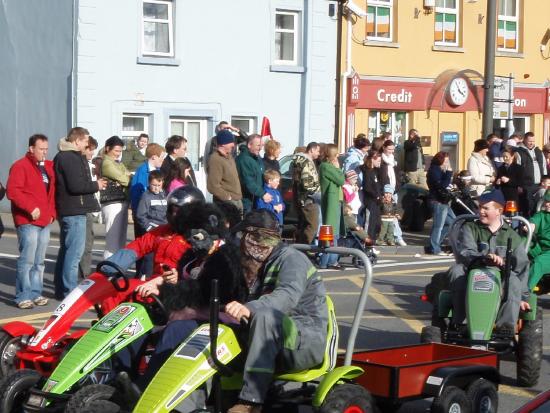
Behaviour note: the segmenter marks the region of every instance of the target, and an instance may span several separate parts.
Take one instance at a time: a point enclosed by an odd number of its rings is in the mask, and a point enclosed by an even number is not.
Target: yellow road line
[[[374,271],[374,277],[391,275],[404,276],[414,275],[415,276],[427,275],[431,276],[433,273],[446,270],[448,269],[447,265],[446,267],[438,267],[418,268],[407,270],[402,270],[379,272]],[[361,276],[364,274],[363,272],[359,273],[354,272],[354,273],[343,275],[339,275],[327,277],[323,277],[323,281],[330,281],[347,280],[351,281],[356,278]]]
[[[374,287],[371,286],[369,292],[369,296],[375,300],[396,317],[399,318],[406,324],[414,331],[419,334],[424,326],[424,323],[420,322],[417,317],[402,309],[385,296],[379,291]],[[362,288],[363,280],[359,277],[354,278],[349,280],[358,286]]]
[[[9,317],[11,318],[0,319],[0,325],[14,321],[35,321],[39,319],[44,319],[49,317],[52,313],[52,311],[48,312],[38,313],[36,313],[23,316]]]
[[[524,389],[512,386],[506,385],[501,384],[500,386],[499,384],[499,393],[501,393],[518,397],[526,398],[531,399],[533,398],[540,393],[539,391],[531,390]]]

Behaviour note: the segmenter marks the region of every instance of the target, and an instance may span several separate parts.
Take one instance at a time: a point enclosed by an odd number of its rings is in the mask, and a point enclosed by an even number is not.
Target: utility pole
[[[483,122],[483,129],[482,134],[484,139],[489,134],[493,132],[493,95],[494,87],[495,65],[496,32],[497,8],[497,0],[487,0],[486,33],[485,58],[484,79]]]

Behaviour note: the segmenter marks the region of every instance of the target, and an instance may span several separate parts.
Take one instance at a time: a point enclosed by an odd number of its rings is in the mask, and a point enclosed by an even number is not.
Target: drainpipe
[[[73,0],[72,32],[72,55],[71,70],[70,93],[71,98],[69,103],[70,107],[70,124],[67,129],[68,130],[75,126],[77,121],[77,79],[76,79],[78,59],[78,16],[79,0]]]
[[[347,26],[346,55],[345,70],[341,75],[340,83],[341,85],[341,91],[340,124],[340,150],[343,152],[346,148],[347,112],[347,87],[348,83],[347,80],[352,73],[352,59],[351,54],[352,32],[352,21],[349,11],[346,15]]]

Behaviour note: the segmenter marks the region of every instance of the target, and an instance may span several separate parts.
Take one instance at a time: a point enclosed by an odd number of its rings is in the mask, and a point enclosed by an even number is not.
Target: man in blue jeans
[[[42,306],[47,304],[48,300],[42,296],[44,264],[46,250],[49,242],[50,226],[56,215],[54,198],[55,186],[55,177],[52,161],[46,160],[48,149],[48,137],[37,133],[29,138],[28,150],[25,156],[14,163],[10,169],[7,185],[7,195],[11,202],[11,209],[16,229],[20,255],[17,261],[16,274],[16,288],[15,303],[21,309],[31,309],[35,305]]]
[[[56,299],[61,300],[66,296],[77,286],[78,274],[78,266],[85,247],[86,231],[86,214],[97,210],[97,203],[94,198],[94,193],[105,188],[106,180],[102,179],[92,180],[87,160],[83,153],[88,144],[89,133],[85,128],[75,127],[70,130],[67,136],[60,141],[58,154],[54,157],[54,164],[56,179],[56,194],[55,199],[60,228],[60,246],[54,274],[55,294]]]

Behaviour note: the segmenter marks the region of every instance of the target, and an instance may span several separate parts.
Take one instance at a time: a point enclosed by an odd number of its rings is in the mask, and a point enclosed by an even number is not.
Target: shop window
[[[530,116],[515,116],[513,120],[513,130],[511,131],[508,130],[508,121],[506,120],[495,119],[493,122],[493,132],[502,137],[507,137],[513,133],[523,135],[527,132],[531,130],[530,120]]]
[[[459,19],[458,0],[436,0],[435,19],[434,40],[436,45],[451,46],[458,46],[459,40],[458,25]]]
[[[245,132],[249,135],[257,132],[257,117],[235,116],[231,116],[231,125]]]
[[[277,10],[275,17],[275,41],[274,64],[281,65],[298,65],[299,61],[299,49],[300,35],[299,31],[300,13],[296,11],[289,11]]]
[[[407,135],[407,112],[370,111],[369,114],[368,137],[370,141],[379,136],[384,132],[388,132],[392,133],[392,140],[398,145],[402,144]]]
[[[367,39],[371,40],[388,41],[392,41],[393,2],[394,0],[368,0],[367,3],[366,31]]]
[[[120,135],[122,139],[128,141],[136,138],[143,133],[150,135],[149,124],[150,114],[142,114],[124,113],[122,116],[122,126]]]
[[[505,51],[516,52],[518,51],[519,13],[519,6],[518,4],[519,0],[499,0],[498,19],[497,46],[499,51]]]
[[[144,0],[142,10],[142,39],[141,52],[142,56],[169,57],[173,57],[174,53],[173,26],[174,26],[173,17],[173,2],[168,0]]]

